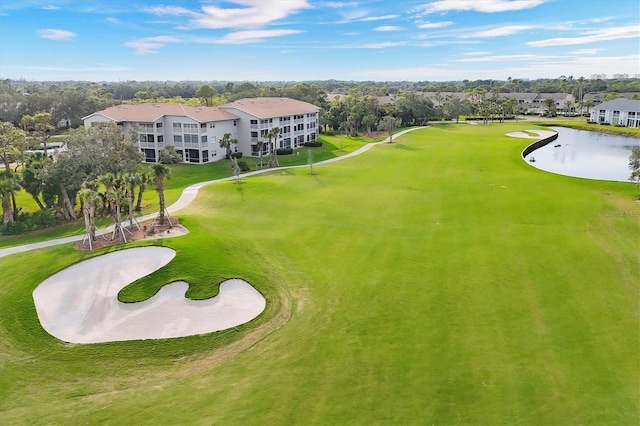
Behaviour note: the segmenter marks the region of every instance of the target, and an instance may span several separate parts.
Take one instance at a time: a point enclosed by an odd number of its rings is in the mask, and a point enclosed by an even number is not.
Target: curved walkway
[[[4,248],[0,250],[0,258],[14,254],[44,248],[80,241],[84,238],[84,234],[34,243]],[[237,179],[234,175],[223,178],[197,183],[189,186],[185,188],[177,201],[167,208],[169,213],[173,213],[184,208],[194,201],[200,188],[213,183]],[[315,163],[314,166],[319,166],[339,161],[359,155],[379,144],[388,143],[389,137],[382,141],[369,143],[355,151],[344,155]],[[309,167],[306,165],[298,165],[275,168],[263,169],[241,174],[240,178],[281,170]],[[105,235],[113,232],[114,225],[98,230],[97,235]],[[394,139],[408,132],[420,129],[426,128],[427,126],[410,128],[393,135]],[[140,222],[153,219],[158,215],[154,213],[135,218]],[[125,221],[122,225],[126,225]]]

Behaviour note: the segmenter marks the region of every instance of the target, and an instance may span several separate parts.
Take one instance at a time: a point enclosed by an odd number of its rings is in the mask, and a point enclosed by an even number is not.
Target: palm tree
[[[147,172],[144,172],[139,175],[140,177],[140,181],[138,187],[138,191],[137,200],[135,206],[135,211],[141,212],[141,205],[143,194],[146,189],[147,185],[151,183],[149,176]]]
[[[171,169],[163,164],[158,163],[151,166],[155,184],[155,188],[159,198],[159,212],[158,217],[160,226],[164,224],[166,209],[165,203],[164,188],[164,182],[165,178],[169,180],[171,179]]]
[[[0,174],[0,196],[2,199],[3,223],[6,224],[15,220],[14,211],[11,205],[11,196],[21,188],[19,183],[15,177],[9,172],[3,170]]]
[[[85,182],[79,192],[79,196],[83,203],[83,212],[87,237],[90,249],[92,249],[92,244],[96,239],[95,211],[101,199],[95,182]]]
[[[101,184],[105,186],[106,194],[105,192],[107,202],[111,204],[112,215],[114,222],[114,230],[112,235],[112,239],[116,237],[126,242],[126,238],[122,227],[121,212],[121,206],[124,195],[124,187],[122,179],[117,178],[113,173],[108,173],[99,177],[98,180]]]
[[[271,128],[267,134],[269,142],[269,146],[271,150],[270,154],[270,158],[267,167],[280,167],[277,158],[277,139],[281,132],[280,128],[276,126]],[[271,143],[273,139],[273,144]]]
[[[552,110],[555,106],[555,100],[552,98],[547,98],[543,100],[542,103],[547,109],[547,113],[550,117],[552,114]]]
[[[142,175],[134,172],[135,173],[130,173],[124,176],[125,189],[125,193],[128,204],[128,215],[127,219],[129,222],[129,226],[133,227],[134,223],[134,215],[135,191],[136,187],[142,185]]]
[[[219,143],[220,147],[225,148],[226,150],[226,157],[227,159],[231,159],[232,152],[231,150],[231,146],[232,144],[236,144],[238,143],[237,139],[232,138],[232,137],[231,133],[225,133]]]
[[[262,139],[258,139],[256,146],[259,152],[260,166],[261,170],[263,167],[263,152],[264,142]]]

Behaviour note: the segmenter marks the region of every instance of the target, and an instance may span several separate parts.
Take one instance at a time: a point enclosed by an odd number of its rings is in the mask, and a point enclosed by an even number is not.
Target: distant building
[[[608,123],[612,125],[623,125],[636,128],[640,127],[640,100],[635,100],[623,98],[619,98],[594,106],[590,114],[590,120],[599,123]]]
[[[590,79],[596,80],[598,79],[602,79],[602,80],[606,79],[606,74],[592,74],[590,77]]]
[[[159,152],[166,146],[173,145],[184,162],[202,164],[225,159],[226,153],[219,145],[220,140],[228,133],[239,142],[234,149],[244,155],[258,155],[257,144],[258,140],[266,141],[266,134],[273,127],[280,127],[281,133],[274,147],[269,147],[264,142],[263,149],[266,154],[273,149],[289,147],[294,149],[302,146],[304,142],[316,141],[318,133],[319,108],[311,104],[287,98],[249,98],[240,100],[218,107],[192,107],[187,105],[162,103],[124,104],[101,110],[82,119],[86,128],[102,122],[113,122],[121,126],[124,134],[135,130],[138,136],[137,145],[143,153],[146,162],[158,162]]]
[[[629,78],[629,74],[624,73],[622,74],[613,74],[612,78],[615,79],[627,79]]]

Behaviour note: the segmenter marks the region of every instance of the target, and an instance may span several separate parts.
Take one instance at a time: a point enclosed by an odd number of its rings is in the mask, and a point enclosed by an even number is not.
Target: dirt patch
[[[90,245],[86,238],[74,245],[74,248],[81,250],[93,250],[109,246],[121,244],[128,242],[148,239],[169,238],[184,235],[188,233],[188,229],[179,224],[178,218],[172,217],[170,218],[165,218],[164,224],[160,225],[156,219],[140,223],[138,225],[128,226],[123,228],[126,241],[120,236],[108,233],[101,236],[97,236],[95,241]]]

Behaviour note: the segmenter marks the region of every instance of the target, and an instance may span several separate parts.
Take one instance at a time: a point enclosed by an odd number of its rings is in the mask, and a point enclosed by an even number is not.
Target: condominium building
[[[268,154],[272,149],[285,148],[298,148],[306,142],[315,141],[318,135],[319,108],[311,104],[287,98],[246,98],[218,107],[195,107],[179,104],[163,104],[153,103],[119,105],[102,110],[83,118],[85,128],[103,122],[114,122],[121,126],[124,133],[137,132],[137,145],[143,153],[146,162],[158,162],[159,153],[165,146],[173,145],[184,162],[201,164],[217,161],[225,158],[226,153],[219,143],[226,133],[239,142],[233,150],[247,156],[258,155],[258,141],[268,142],[268,131],[274,127],[279,127],[281,131],[277,141],[272,141],[272,147],[267,143],[263,143],[263,153]]]
[[[238,149],[245,155],[259,156],[259,142],[262,142],[263,155],[268,153],[273,149],[300,148],[305,142],[315,142],[318,136],[320,108],[312,104],[288,98],[280,98],[261,97],[257,98],[245,98],[219,107],[221,109],[234,115],[240,117],[239,128],[239,134],[243,142]],[[278,127],[280,131],[277,140],[269,141],[268,134],[273,127]]]
[[[635,100],[623,98],[619,98],[594,106],[590,113],[590,120],[599,123],[607,123],[613,125],[620,125],[637,128],[640,127],[640,100]]]

